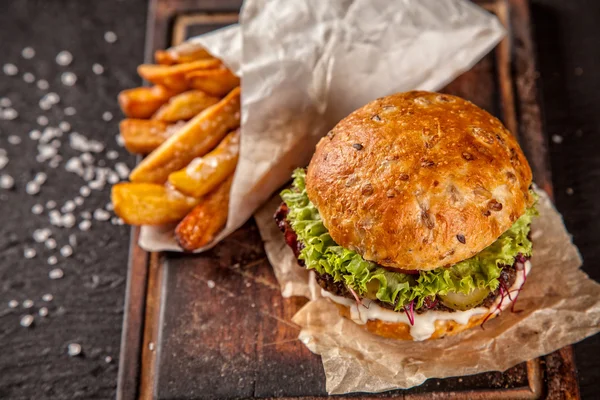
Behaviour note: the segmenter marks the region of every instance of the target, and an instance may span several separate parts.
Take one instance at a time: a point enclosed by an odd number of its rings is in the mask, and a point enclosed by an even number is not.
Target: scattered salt
[[[7,158],[5,154],[0,154],[0,169],[2,169],[7,165],[9,161],[8,156]]]
[[[38,88],[38,89],[42,90],[46,90],[49,88],[49,84],[46,80],[42,79],[39,79],[36,84]]]
[[[63,132],[67,132],[70,131],[71,127],[71,125],[67,122],[65,121],[61,121],[59,124],[59,130],[60,128]]]
[[[55,265],[58,261],[56,256],[50,256],[49,258],[48,256],[47,263],[50,265]],[[52,272],[55,271],[60,271],[61,276],[62,274],[62,270],[58,269],[57,269],[50,271],[50,275],[49,275],[51,279],[59,279],[57,278],[53,278],[52,276]]]
[[[69,257],[73,254],[73,250],[71,246],[67,245],[64,245],[60,250],[60,254],[64,257]]]
[[[42,214],[43,212],[43,206],[40,204],[35,204],[32,208],[31,210],[33,214],[38,215]]]
[[[115,170],[121,179],[126,179],[129,175],[130,171],[128,167],[125,163],[121,162],[119,162],[115,164]]]
[[[23,308],[29,309],[33,307],[34,303],[32,300],[28,299],[25,299],[22,304]]]
[[[113,150],[109,150],[106,154],[107,159],[112,160],[114,160],[118,158],[119,154],[117,151]]]
[[[46,248],[50,249],[54,249],[57,247],[57,243],[55,239],[51,238],[48,238],[45,242],[45,244]]]
[[[37,254],[35,249],[33,248],[25,248],[24,251],[24,257],[27,259],[31,259],[35,257],[36,255]]]
[[[112,357],[110,356],[106,356],[104,360],[107,364],[112,362]]]
[[[13,145],[17,145],[21,143],[21,139],[20,136],[16,135],[10,135],[8,138],[8,142]]]
[[[125,144],[123,137],[119,134],[117,134],[115,138],[116,142],[119,147],[124,147],[124,142]]]
[[[112,43],[116,42],[118,38],[116,34],[115,33],[111,31],[107,31],[104,35],[104,38],[107,43]]]
[[[72,116],[76,114],[76,111],[74,107],[66,107],[64,110],[64,114],[68,116]]]
[[[93,214],[93,218],[96,220],[101,221],[106,221],[110,219],[110,213],[105,210],[101,209],[96,209]]]
[[[18,73],[18,69],[15,65],[10,63],[6,63],[3,67],[3,71],[6,75],[11,76],[17,75]]]
[[[34,195],[38,194],[40,190],[40,185],[35,182],[28,182],[26,185],[26,190],[25,188],[26,193],[30,195]]]
[[[111,121],[113,118],[113,114],[111,112],[107,111],[102,114],[102,119],[107,122]]]
[[[40,126],[44,126],[48,125],[49,122],[47,117],[42,115],[37,117],[36,121]]]
[[[1,119],[8,120],[13,120],[17,118],[18,116],[18,112],[15,110],[11,108],[7,108],[9,109],[2,110]]]
[[[39,140],[41,137],[41,133],[39,130],[35,129],[29,132],[29,135],[30,139],[35,140]]]
[[[79,196],[76,196],[73,200],[73,201],[76,206],[80,206],[83,205],[84,201],[83,197]]]
[[[68,345],[68,354],[69,356],[74,357],[80,355],[82,351],[82,348],[80,344],[74,343],[72,343]]]
[[[96,63],[94,63],[92,67],[92,71],[97,75],[101,75],[104,71],[104,67],[100,64]]]
[[[8,303],[8,307],[13,309],[17,307],[18,307],[19,303],[17,300],[10,300]]]
[[[88,231],[91,227],[91,221],[87,220],[84,220],[79,223],[79,229],[82,231]]]
[[[21,54],[23,58],[28,59],[32,59],[35,55],[36,54],[34,49],[31,47],[26,47],[22,49]]]
[[[41,307],[38,311],[38,315],[41,317],[46,317],[48,314],[48,308],[46,307]]]
[[[56,202],[54,200],[50,200],[46,202],[46,208],[50,210],[51,209],[55,208],[56,206]]]
[[[74,211],[76,207],[75,202],[70,200],[66,202],[65,203],[61,209],[61,210],[63,213],[70,212]]]
[[[552,137],[552,141],[557,144],[559,144],[563,142],[563,137],[559,135],[555,134]]]
[[[12,102],[9,98],[5,97],[1,97],[3,98],[0,98],[0,107],[4,107],[5,108],[10,107],[12,106]]]
[[[14,178],[11,176],[6,174],[2,174],[1,176],[0,174],[0,189],[4,189],[9,190],[13,188],[14,186]]]
[[[49,302],[53,300],[54,298],[52,294],[47,293],[42,296],[42,300],[46,302]]]
[[[34,177],[34,182],[38,183],[39,184],[43,184],[45,183],[47,179],[47,175],[43,172],[38,172]]]
[[[90,188],[86,186],[82,186],[79,191],[80,195],[84,197],[88,197],[91,193],[91,189]]]
[[[54,269],[49,272],[49,278],[54,280],[56,279],[60,279],[64,277],[64,273],[62,269],[58,268]]]
[[[72,72],[64,72],[61,76],[61,82],[66,86],[74,86],[77,80],[77,76]]]
[[[34,320],[34,317],[31,315],[26,315],[22,317],[20,321],[20,325],[23,327],[29,327],[33,324]]]
[[[80,213],[81,218],[85,220],[88,220],[92,218],[92,214],[88,211],[84,211]]]
[[[57,64],[62,66],[66,66],[70,65],[73,59],[73,57],[71,53],[65,50],[59,52],[56,57],[55,60]]]
[[[212,289],[213,288],[216,286],[215,282],[212,280],[208,280],[207,282],[207,286]]]
[[[32,83],[35,82],[35,77],[32,73],[28,72],[27,72],[23,74],[23,78],[24,82],[28,83]]]
[[[76,223],[76,219],[74,215],[70,213],[66,213],[68,214],[64,214],[61,219],[61,225],[66,228],[70,228],[74,226]]]

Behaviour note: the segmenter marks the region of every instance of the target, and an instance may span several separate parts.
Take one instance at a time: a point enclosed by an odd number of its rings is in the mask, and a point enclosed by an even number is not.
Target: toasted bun
[[[528,190],[532,179],[531,170],[517,142],[498,119],[471,103],[455,96],[419,91],[412,91],[378,99],[357,110],[344,119],[319,142],[308,169],[306,181],[308,196],[318,209],[333,239],[341,246],[356,251],[365,258],[385,266],[407,269],[429,270],[459,262],[476,254],[492,243],[518,219],[534,201]]]
[[[393,323],[376,320],[368,320],[366,324],[360,326],[372,333],[387,338],[402,340],[414,340],[410,333],[411,326],[402,322]],[[488,314],[479,314],[471,317],[465,325],[452,320],[435,320],[435,331],[427,340],[437,339],[447,336],[455,335],[465,330],[482,325]],[[337,307],[341,316],[351,320],[350,310],[349,307],[340,304],[334,303]],[[488,321],[496,317],[499,314],[492,314],[488,319]]]

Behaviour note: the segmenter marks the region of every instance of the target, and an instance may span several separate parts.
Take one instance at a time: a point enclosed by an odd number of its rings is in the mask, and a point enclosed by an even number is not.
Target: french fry
[[[180,94],[173,97],[155,113],[151,119],[168,122],[174,122],[182,120],[189,120],[202,111],[212,105],[217,103],[220,99],[206,94],[205,92],[197,90],[191,90]]]
[[[198,70],[188,73],[185,78],[188,82],[189,87],[203,91],[211,95],[220,97],[226,94],[234,88],[240,85],[240,79],[227,68],[218,68],[220,69],[202,70]]]
[[[144,155],[148,154],[161,145],[167,138],[171,136],[179,129],[183,126],[183,123],[175,124],[168,124],[162,121],[138,119],[126,119],[121,121],[119,126],[121,135],[123,139],[125,147],[129,152]]]
[[[151,87],[141,87],[124,90],[119,93],[118,99],[121,109],[126,116],[130,118],[140,118],[142,119],[149,118],[164,104],[173,96],[180,92],[171,90],[163,86],[158,85]]]
[[[191,210],[199,203],[199,199],[188,197],[174,190],[163,185],[147,183],[131,183],[120,183],[113,186],[111,194],[111,198],[114,208],[115,213],[127,223],[131,225],[159,225],[179,221]]]
[[[180,170],[170,174],[168,180],[170,184],[178,190],[187,195],[194,197],[200,197],[210,192],[235,171],[238,158],[239,148],[239,129],[227,135],[217,147],[205,156],[194,159],[188,166]]]
[[[207,195],[176,227],[175,234],[177,241],[182,248],[187,251],[192,251],[206,245],[212,241],[225,225],[228,217],[228,212],[229,194],[233,177],[231,174],[227,179],[223,182],[212,192]]]
[[[179,130],[159,147],[145,158],[131,173],[130,180],[134,182],[140,182],[163,183],[167,181],[169,174],[186,166],[195,158],[205,155],[217,145],[228,132],[240,126],[240,89],[236,88],[218,103],[208,108],[188,122]]]
[[[182,91],[189,87],[184,75],[196,70],[214,69],[221,65],[220,60],[214,58],[212,59],[198,60],[183,64],[167,65],[163,65],[145,64],[139,65],[137,70],[139,75],[146,80],[157,85],[161,85],[173,90]]]
[[[196,45],[185,43],[166,50],[157,50],[154,54],[155,61],[157,64],[168,65],[186,63],[202,59],[207,59],[214,58],[208,51]]]

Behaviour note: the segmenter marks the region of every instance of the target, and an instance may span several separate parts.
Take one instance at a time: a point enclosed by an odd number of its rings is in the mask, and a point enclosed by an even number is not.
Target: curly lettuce
[[[535,207],[528,208],[518,220],[492,244],[473,257],[460,262],[448,268],[439,268],[429,271],[421,271],[417,276],[391,271],[363,258],[357,253],[339,246],[331,237],[321,218],[319,212],[309,199],[305,189],[305,169],[296,169],[293,174],[293,188],[281,191],[281,196],[289,209],[288,220],[303,246],[299,258],[305,262],[307,268],[316,270],[320,274],[327,274],[333,277],[335,282],[342,282],[362,296],[374,296],[382,302],[392,305],[396,311],[413,302],[415,310],[421,307],[426,299],[452,292],[467,294],[476,288],[496,290],[499,285],[499,279],[503,265],[512,265],[518,253],[528,256],[532,253],[532,244],[528,237],[531,220],[537,213]]]

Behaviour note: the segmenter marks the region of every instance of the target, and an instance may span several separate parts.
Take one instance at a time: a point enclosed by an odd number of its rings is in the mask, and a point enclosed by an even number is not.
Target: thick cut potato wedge
[[[239,129],[227,135],[219,145],[212,151],[203,157],[199,157],[195,159],[186,167],[170,174],[168,180],[171,185],[183,193],[193,197],[200,197],[210,192],[234,172],[237,164],[239,149]]]
[[[234,88],[240,85],[240,79],[227,68],[218,68],[220,69],[203,70],[199,70],[188,73],[186,77],[189,86],[195,89],[203,91],[211,95],[220,97],[223,96],[229,92]]]
[[[210,107],[192,119],[154,151],[145,158],[131,173],[130,180],[134,182],[140,182],[165,183],[170,174],[188,165],[194,158],[203,156],[215,147],[228,132],[239,127],[240,123],[240,89],[236,88],[218,103]]]
[[[168,122],[174,122],[182,120],[189,120],[207,108],[217,103],[220,99],[217,97],[211,96],[202,91],[196,90],[191,90],[172,97],[167,104],[163,105],[154,115],[151,119]]]
[[[175,91],[159,85],[151,87],[140,87],[121,91],[118,97],[118,101],[122,111],[128,118],[140,118],[142,119],[149,118],[164,104],[173,96],[180,92]]]
[[[169,124],[161,121],[138,119],[126,119],[121,121],[119,126],[121,135],[124,141],[124,145],[129,152],[144,155],[148,154],[161,145],[167,138],[171,136],[184,125],[183,123],[175,124]]]
[[[165,65],[143,64],[138,66],[138,74],[146,80],[157,85],[161,85],[173,90],[183,91],[189,87],[184,75],[196,70],[204,70],[218,68],[221,64],[219,59],[210,59],[193,61],[188,63],[171,65]]]
[[[131,225],[159,225],[179,221],[191,210],[198,204],[199,199],[188,197],[171,188],[159,184],[139,183],[120,183],[113,186],[111,194],[111,199],[114,206],[115,213],[127,223]]]
[[[199,46],[185,43],[166,50],[157,50],[154,54],[156,64],[169,65],[186,63],[202,59],[209,59],[214,58],[209,52]]]
[[[231,176],[223,182],[212,192],[207,195],[178,225],[175,232],[176,239],[181,247],[187,251],[192,251],[204,246],[211,242],[222,229],[225,225],[228,217],[228,212],[229,194],[233,177]]]

